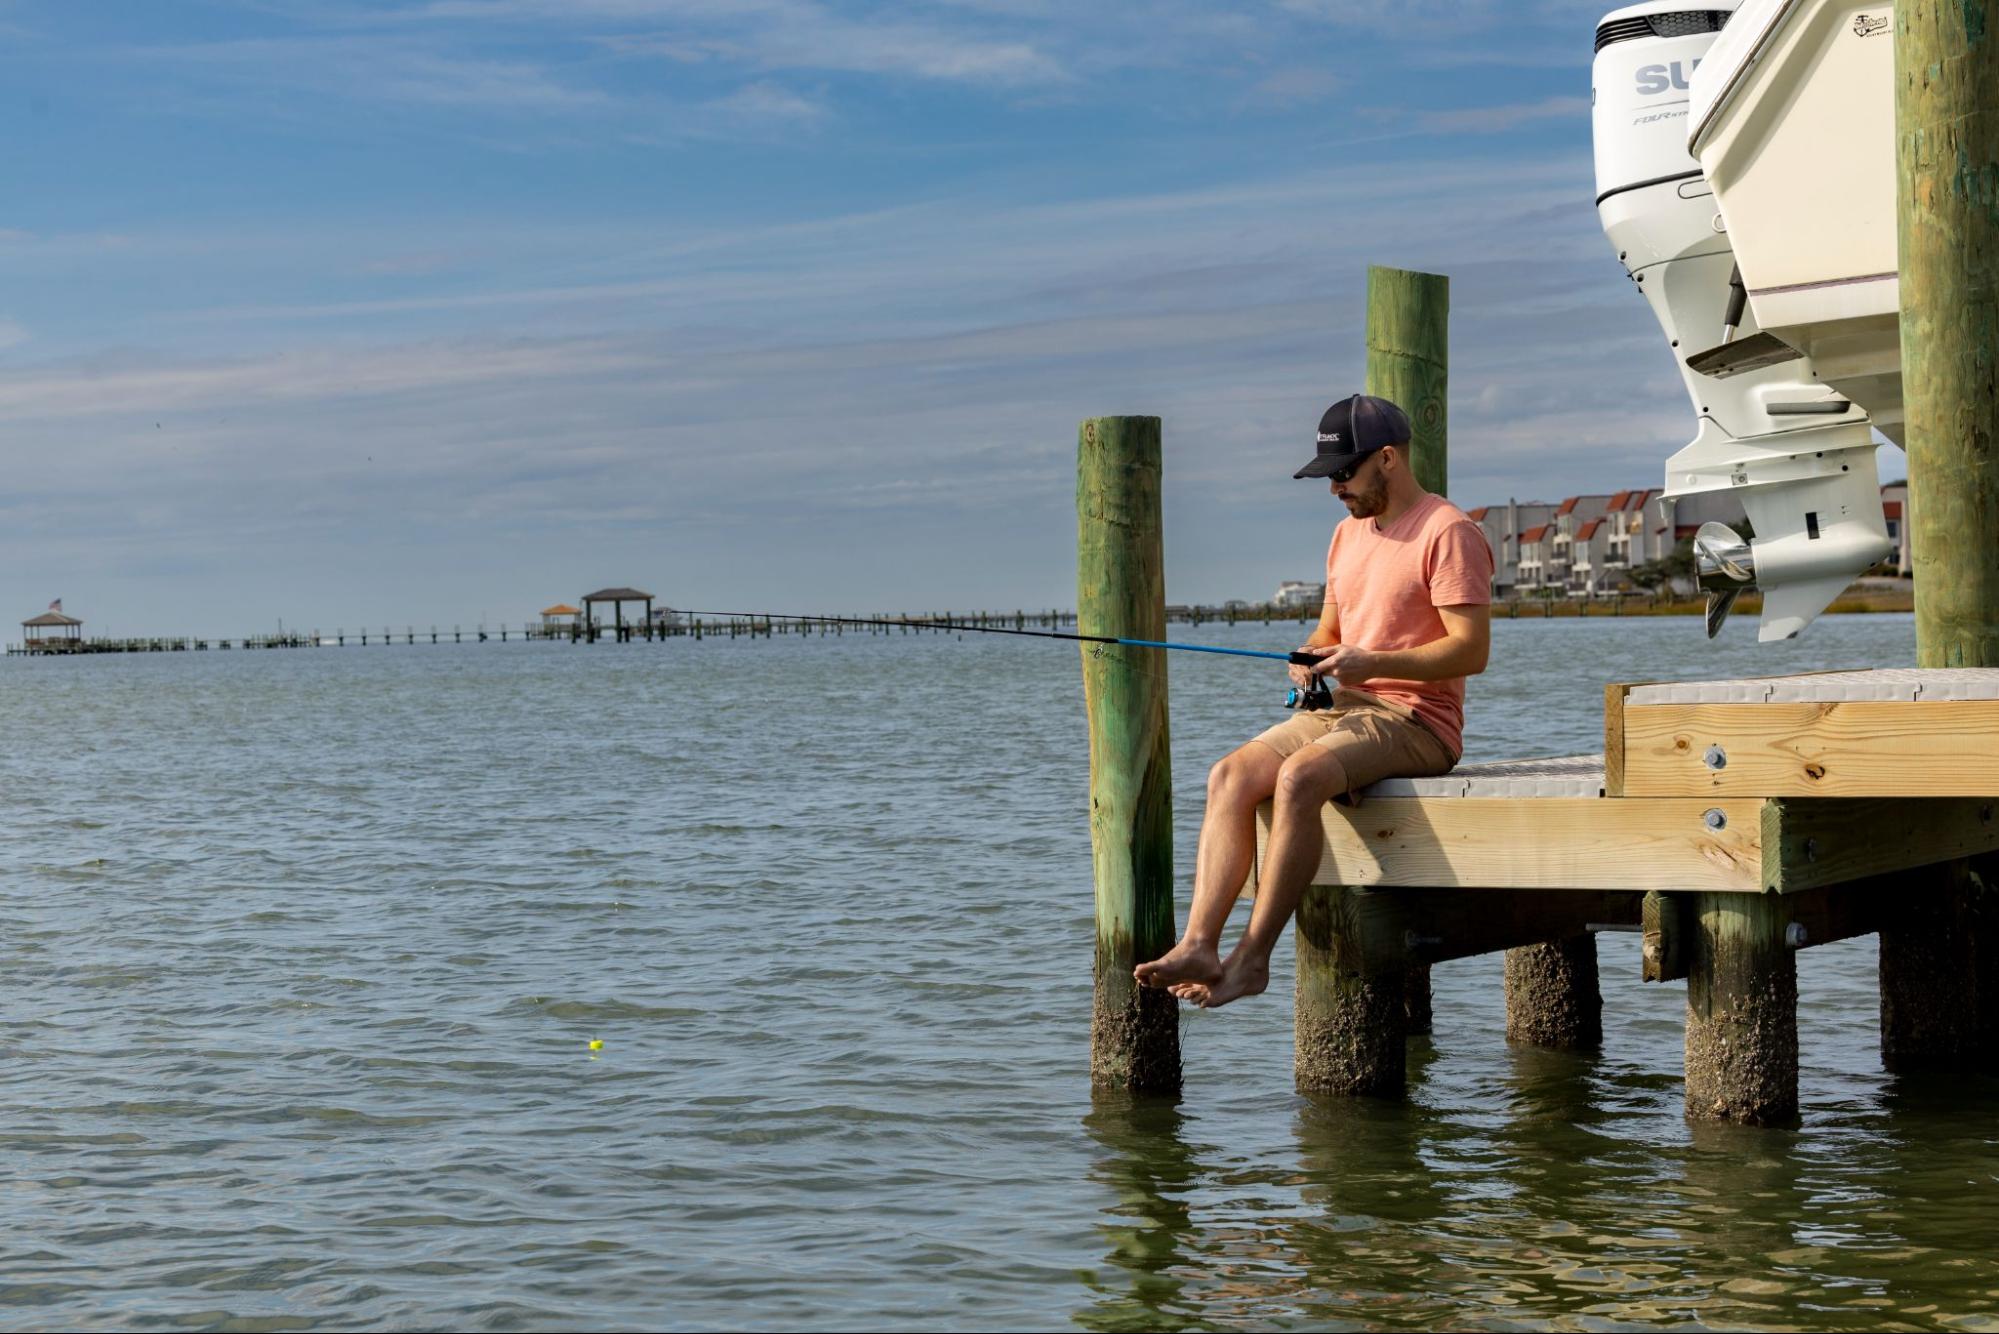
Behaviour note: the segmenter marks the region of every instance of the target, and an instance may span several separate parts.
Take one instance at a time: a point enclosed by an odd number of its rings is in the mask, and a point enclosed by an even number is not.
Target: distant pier
[[[665,610],[649,621],[585,621],[577,616],[494,627],[437,626],[277,633],[228,637],[186,636],[114,637],[51,636],[8,645],[7,656],[43,656],[535,641],[579,643],[651,640],[946,633],[957,627],[1074,629],[1077,614],[1070,610],[946,612],[851,612],[838,615],[887,623],[870,626],[843,625],[760,616],[694,618]],[[1495,619],[1553,619],[1702,615],[1699,599],[1632,594],[1579,598],[1516,597],[1494,602]],[[1315,604],[1232,603],[1216,605],[1169,605],[1166,623],[1184,625],[1315,624],[1319,609]],[[1913,606],[1907,581],[1896,581],[1900,588],[1857,586],[1828,609],[1832,612],[1908,612]],[[1755,612],[1758,594],[1750,593],[1737,606]]]

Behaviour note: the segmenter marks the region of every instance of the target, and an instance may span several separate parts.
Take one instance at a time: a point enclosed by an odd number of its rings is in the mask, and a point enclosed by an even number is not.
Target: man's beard
[[[1366,491],[1349,492],[1343,499],[1347,504],[1351,515],[1357,518],[1372,518],[1384,512],[1386,508],[1386,488],[1382,487]]]

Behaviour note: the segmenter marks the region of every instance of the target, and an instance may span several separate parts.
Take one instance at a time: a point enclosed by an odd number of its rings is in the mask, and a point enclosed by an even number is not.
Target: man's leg
[[[1218,948],[1219,936],[1249,874],[1255,850],[1255,810],[1260,803],[1273,795],[1284,760],[1281,753],[1260,741],[1251,741],[1222,759],[1210,770],[1205,811],[1198,846],[1194,896],[1185,931],[1178,945],[1158,960],[1138,965],[1134,975],[1143,986],[1164,987],[1177,983],[1209,983],[1221,979],[1222,967]]]
[[[1274,791],[1272,829],[1249,926],[1212,983],[1192,979],[1172,988],[1175,994],[1204,1008],[1213,1008],[1240,997],[1261,993],[1267,986],[1270,954],[1318,868],[1325,842],[1320,810],[1332,798],[1350,790],[1347,768],[1337,751],[1322,746],[1308,746],[1281,763]]]

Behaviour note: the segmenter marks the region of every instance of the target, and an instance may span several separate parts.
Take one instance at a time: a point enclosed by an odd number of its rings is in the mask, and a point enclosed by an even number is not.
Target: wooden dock
[[[1603,754],[1464,766],[1441,778],[1388,780],[1365,791],[1358,806],[1327,805],[1323,864],[1298,913],[1296,1080],[1305,1091],[1399,1094],[1410,1011],[1427,1009],[1428,997],[1406,994],[1428,965],[1500,950],[1541,953],[1508,960],[1509,1032],[1549,1035],[1548,1045],[1594,1045],[1572,1019],[1599,1012],[1593,934],[1604,929],[1643,931],[1643,981],[1688,980],[1687,1109],[1695,1117],[1784,1125],[1798,1116],[1796,955],[1856,935],[1883,933],[1883,1052],[1891,1067],[1920,1065],[1943,1048],[1962,1053],[1988,1039],[1975,1029],[1999,1013],[1999,995],[1979,995],[1967,924],[1952,918],[1965,881],[1964,861],[1999,849],[1999,669],[1899,669],[1609,688]],[[1260,815],[1259,862],[1271,814]]]

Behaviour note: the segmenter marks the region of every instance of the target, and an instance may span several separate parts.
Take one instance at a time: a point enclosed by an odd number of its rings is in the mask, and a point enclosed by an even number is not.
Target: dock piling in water
[[[1176,1092],[1181,1085],[1178,1002],[1168,991],[1139,987],[1132,973],[1137,963],[1156,958],[1171,946],[1174,934],[1168,698],[1165,654],[1158,649],[1087,643],[1081,653],[1090,740],[1090,811],[1095,889],[1096,943],[1091,1067],[1093,1083],[1101,1088],[1149,1092]],[[1080,425],[1077,472],[1079,633],[1156,641],[1166,637],[1161,512],[1161,423],[1157,417],[1115,416],[1089,419]]]
[[[1897,152],[1900,330],[1918,666],[1936,668],[1999,667],[1999,389],[1992,370],[1999,359],[1999,211],[1994,208],[1994,181],[1999,178],[1999,29],[1983,21],[1984,6],[1906,0],[1895,6],[1894,71]],[[1999,997],[1979,1003],[1978,958],[1999,953],[1999,934],[1989,924],[1979,940],[1982,885],[1962,860],[1912,873],[1909,910],[1883,926],[1880,976],[1883,1055],[1891,1070],[1960,1069],[1973,1049],[1999,1050]]]
[[[1791,915],[1789,905],[1778,895],[1700,894],[1694,904],[1693,956],[1688,977],[1685,1040],[1685,1110],[1690,1119],[1726,1121],[1759,1126],[1787,1126],[1798,1120],[1798,1049],[1796,955],[1787,938]]]
[[[1544,943],[1507,950],[1504,959],[1504,990],[1508,1041],[1566,1050],[1592,1050],[1602,1045],[1602,1006],[1595,934],[1587,932]]]
[[[1419,970],[1398,960],[1380,962],[1361,946],[1356,900],[1364,891],[1341,886],[1315,884],[1307,888],[1298,905],[1294,929],[1296,956],[1294,1078],[1299,1093],[1400,1098],[1406,1083],[1406,1039],[1409,1032],[1408,979]],[[1428,968],[1422,966],[1420,974],[1427,998]]]

